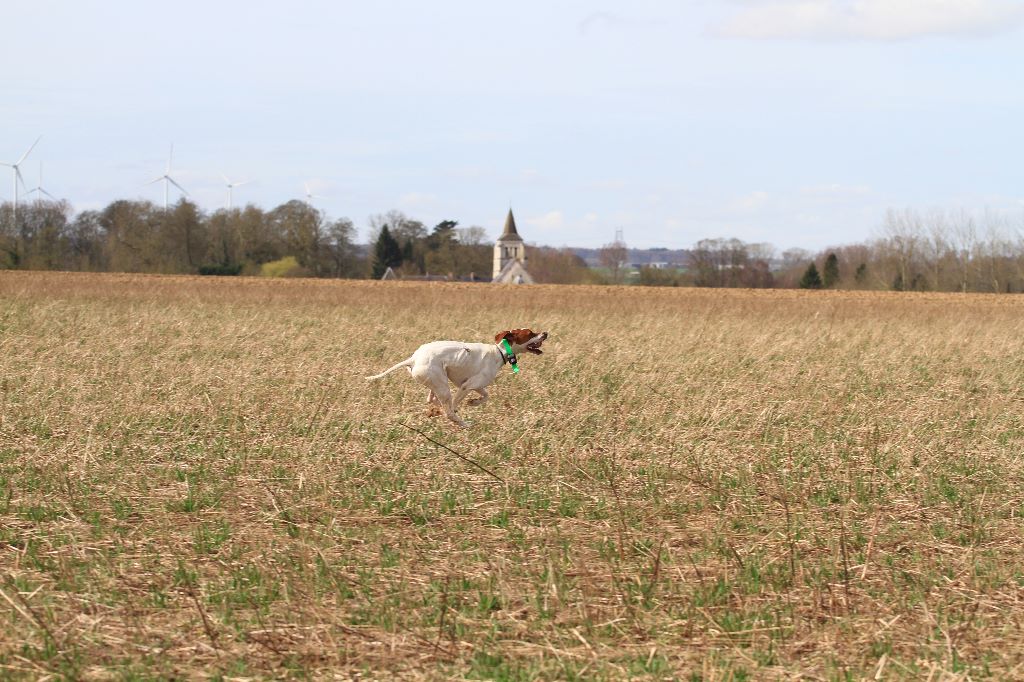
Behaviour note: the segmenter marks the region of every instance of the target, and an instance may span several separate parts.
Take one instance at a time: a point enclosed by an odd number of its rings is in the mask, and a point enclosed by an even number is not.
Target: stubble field
[[[236,279],[0,272],[0,677],[117,679],[301,677],[379,679],[1005,679],[1024,678],[1024,297],[728,291]],[[487,405],[463,408],[467,431],[425,414],[425,390],[402,372],[372,384],[362,379],[405,358],[421,343],[441,338],[486,342],[498,331],[519,325],[552,332],[543,357],[524,357],[519,376],[503,368]]]

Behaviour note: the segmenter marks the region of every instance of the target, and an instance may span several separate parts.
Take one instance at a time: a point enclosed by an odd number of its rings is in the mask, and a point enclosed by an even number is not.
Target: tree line
[[[266,211],[253,205],[208,213],[184,198],[166,210],[148,201],[118,200],[99,210],[87,210],[74,214],[67,201],[40,201],[19,205],[16,218],[11,203],[0,205],[0,269],[143,272],[168,274],[257,275],[360,278],[379,275],[379,252],[356,243],[356,229],[350,218],[331,219],[308,203],[294,200]],[[396,210],[369,218],[370,230],[378,235],[393,234],[398,254],[388,254],[387,264],[410,276],[432,272],[457,276],[473,273],[489,277],[491,252],[482,227],[458,228],[456,221],[444,221],[432,230]]]
[[[978,215],[963,211],[939,211],[924,212],[907,209],[887,211],[878,237],[866,243],[841,246],[823,251],[807,259],[807,253],[790,254],[786,266],[781,269],[776,278],[782,286],[800,286],[806,288],[843,288],[876,290],[1010,293],[1024,293],[1024,221],[993,212]]]
[[[389,268],[404,279],[432,275],[480,281],[490,280],[493,248],[481,226],[461,227],[455,220],[445,220],[432,227],[395,210],[369,217],[369,245],[357,244],[355,224],[348,218],[331,219],[310,204],[295,199],[267,211],[255,206],[206,212],[185,198],[165,210],[149,201],[117,200],[101,209],[74,213],[67,201],[39,201],[19,205],[16,222],[11,203],[0,204],[0,269],[107,271],[183,274],[297,276],[359,278],[379,278]],[[830,288],[919,291],[1024,292],[1024,241],[1020,224],[998,214],[975,215],[965,212],[888,211],[875,240],[844,245],[814,253],[801,249],[776,250],[771,244],[747,243],[737,239],[701,239],[687,252],[685,262],[666,267],[632,267],[627,246],[617,240],[598,251],[599,268],[592,268],[570,248],[528,247],[528,268],[538,283],[630,283],[651,286]]]
[[[675,269],[639,268],[637,284],[656,286],[742,287],[765,288],[832,288],[874,290],[1012,293],[1024,293],[1024,221],[995,213],[977,215],[964,211],[940,211],[922,212],[909,209],[888,211],[875,238],[866,242],[838,246],[815,253],[799,248],[779,252],[770,244],[744,242],[737,239],[703,239],[690,250],[685,267]],[[611,244],[605,247],[614,252],[617,245]]]
[[[389,267],[401,278],[439,275],[447,278],[487,281],[491,278],[493,251],[485,229],[478,226],[460,227],[455,220],[444,220],[431,228],[395,209],[368,218],[369,245],[356,243],[357,229],[350,218],[330,219],[323,212],[305,202],[294,200],[267,211],[253,205],[207,213],[185,198],[165,210],[151,201],[117,200],[103,208],[75,213],[67,201],[41,201],[19,204],[16,221],[11,203],[0,204],[0,269],[141,272],[168,274],[246,275],[303,277],[380,278]],[[530,271],[538,281],[553,283],[597,283],[602,280],[569,248],[530,247]]]

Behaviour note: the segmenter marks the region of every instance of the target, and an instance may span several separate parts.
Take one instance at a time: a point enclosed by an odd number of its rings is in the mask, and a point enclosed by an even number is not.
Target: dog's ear
[[[509,330],[498,332],[495,336],[495,343],[500,345],[501,341],[513,333]]]

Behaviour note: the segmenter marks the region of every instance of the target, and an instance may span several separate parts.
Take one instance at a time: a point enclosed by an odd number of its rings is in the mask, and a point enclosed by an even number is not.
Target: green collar
[[[499,344],[499,349],[505,348],[502,353],[503,357],[503,364],[506,362],[511,365],[513,373],[519,373],[520,369],[517,363],[517,358],[513,352],[507,338],[502,340],[501,344]]]

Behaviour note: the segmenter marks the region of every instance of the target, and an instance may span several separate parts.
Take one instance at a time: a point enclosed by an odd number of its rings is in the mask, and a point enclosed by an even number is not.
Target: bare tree
[[[321,211],[300,200],[292,200],[272,210],[267,216],[274,229],[284,240],[285,253],[295,257],[299,265],[313,275],[323,275],[323,262],[322,255],[324,235],[324,217]]]
[[[483,227],[477,226],[472,226],[464,228],[455,228],[459,243],[465,246],[477,246],[485,244],[488,240],[487,232]]]
[[[41,201],[37,200],[22,207],[18,214],[17,231],[4,226],[1,239],[8,243],[2,248],[9,253],[11,264],[21,268],[34,269],[60,269],[65,267],[65,237],[72,212],[70,205],[65,201]]]
[[[964,212],[953,217],[950,230],[953,254],[957,267],[959,291],[968,292],[970,285],[970,274],[971,262],[977,247],[977,228],[974,218]]]
[[[936,291],[943,290],[947,285],[944,275],[950,267],[953,260],[951,247],[948,236],[950,232],[948,216],[942,211],[933,211],[926,220],[927,227],[921,239],[921,250],[922,258],[929,273],[929,288]]]
[[[529,271],[537,283],[564,284],[595,283],[596,278],[594,272],[587,265],[585,261],[568,248],[557,249],[549,247],[530,246],[530,256]]]
[[[353,242],[355,234],[355,228],[353,222],[346,218],[341,218],[328,224],[325,231],[324,242],[324,250],[330,262],[330,269],[327,274],[334,277],[354,277],[360,269]]]
[[[612,283],[620,284],[624,278],[625,268],[629,266],[628,259],[628,249],[625,243],[620,240],[617,240],[605,245],[599,250],[598,255],[599,260],[602,265],[609,270]]]
[[[154,257],[153,235],[157,209],[151,202],[141,202],[120,200],[112,203],[103,210],[99,222],[104,232],[109,265],[112,270],[123,272],[153,272],[158,270]]]
[[[374,243],[379,235],[381,228],[387,225],[392,236],[401,243],[425,238],[427,234],[427,228],[422,222],[410,218],[401,211],[393,209],[383,213],[370,216],[368,223],[369,227],[369,243]]]
[[[1012,246],[1011,242],[1007,235],[1007,224],[1003,217],[987,210],[984,216],[985,236],[981,251],[982,267],[984,271],[987,288],[994,293],[1002,292],[1008,288],[1009,282],[1009,263]]]
[[[919,280],[915,271],[923,233],[920,217],[912,210],[897,211],[890,209],[887,213],[883,225],[884,241],[893,260],[897,274],[893,283],[893,288],[902,289],[914,289]]]
[[[765,275],[770,275],[767,259],[757,259],[757,267],[752,267],[752,262],[747,245],[740,239],[704,239],[697,242],[690,253],[690,266],[694,273],[696,286],[717,287],[764,286],[768,279]],[[757,250],[764,252],[763,244]]]

